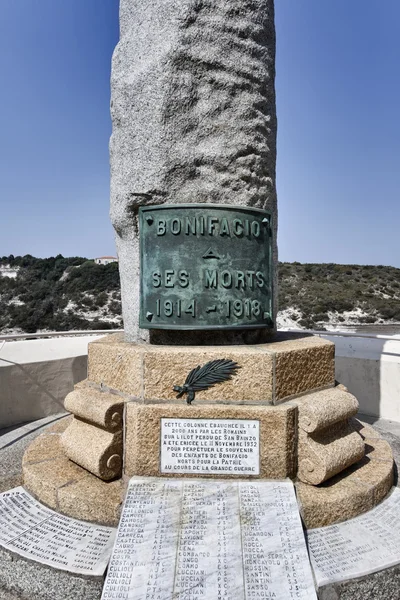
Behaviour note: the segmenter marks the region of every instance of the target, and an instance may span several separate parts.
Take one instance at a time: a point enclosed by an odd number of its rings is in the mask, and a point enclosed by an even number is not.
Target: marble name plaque
[[[55,512],[41,504],[21,487],[19,487],[0,494],[0,546],[24,557],[55,568],[83,575],[102,576],[108,564],[116,532],[114,528],[94,525],[73,519]]]
[[[342,523],[308,531],[308,538],[311,561],[318,587],[367,575],[400,563],[400,490],[396,487],[391,495],[375,508],[364,514]]]
[[[231,480],[146,478],[134,477],[130,482],[103,591],[102,600],[266,600],[317,600],[309,561],[293,485],[291,481],[245,481]]]
[[[225,475],[259,475],[260,471],[260,429],[258,420],[213,419],[167,418],[161,418],[161,473],[168,474],[176,473],[204,475],[208,474]]]

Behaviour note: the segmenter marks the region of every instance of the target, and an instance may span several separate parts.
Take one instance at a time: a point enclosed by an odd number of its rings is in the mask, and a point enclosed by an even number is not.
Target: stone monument
[[[220,333],[147,330],[141,327],[139,321],[140,275],[138,208],[166,204],[179,205],[191,203],[211,203],[265,209],[271,213],[272,273],[276,273],[277,252],[276,187],[275,172],[276,158],[275,53],[274,0],[229,0],[202,2],[179,0],[172,4],[157,0],[149,3],[138,0],[122,0],[120,10],[121,38],[113,57],[111,110],[113,125],[111,144],[111,219],[115,229],[120,267],[125,339],[131,342],[147,341],[166,344],[203,343],[215,345],[244,341],[259,341],[265,337],[265,329],[233,333],[228,330]]]
[[[308,529],[346,520],[375,506],[386,496],[393,483],[393,459],[389,445],[355,419],[358,400],[335,380],[334,345],[320,337],[276,332],[277,215],[275,174],[276,126],[274,79],[275,36],[273,0],[178,0],[174,2],[121,0],[121,38],[114,55],[112,76],[111,217],[116,233],[120,267],[125,334],[110,335],[89,344],[88,377],[66,398],[65,407],[73,416],[52,435],[37,439],[24,456],[24,486],[47,505],[65,514],[106,525],[118,524],[121,503],[131,477],[244,480],[291,480],[295,483],[301,515]],[[230,374],[224,371],[227,364],[237,366]]]

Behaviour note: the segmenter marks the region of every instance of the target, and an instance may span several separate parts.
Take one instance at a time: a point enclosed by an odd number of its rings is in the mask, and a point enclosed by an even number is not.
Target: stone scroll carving
[[[349,419],[357,413],[358,407],[358,401],[340,385],[336,387],[311,394],[296,400],[299,412],[298,457],[298,478],[305,483],[316,485],[320,484],[362,459],[365,453],[365,446],[362,438],[351,423]]]
[[[74,414],[72,422],[61,437],[61,443],[67,457],[71,460],[103,480],[107,481],[121,476],[122,472],[123,440],[123,412],[124,402],[119,396],[101,391],[91,387],[79,385],[75,390],[68,395],[65,401],[65,409]]]
[[[308,395],[306,400],[299,402],[299,425],[301,429],[308,433],[315,433],[333,425],[344,421],[357,414],[359,404],[356,398],[344,390],[337,387],[332,389],[321,392]]]

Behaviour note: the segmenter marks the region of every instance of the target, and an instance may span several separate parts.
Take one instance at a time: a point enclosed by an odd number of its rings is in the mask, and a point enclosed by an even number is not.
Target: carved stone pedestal
[[[89,344],[88,379],[78,385],[66,400],[66,408],[74,415],[63,433],[38,441],[28,450],[24,460],[25,486],[43,502],[73,516],[108,523],[117,517],[117,507],[127,479],[134,475],[180,477],[184,476],[261,478],[278,479],[289,477],[295,481],[303,518],[307,527],[316,527],[349,518],[370,509],[382,500],[391,488],[393,479],[393,460],[390,446],[381,440],[369,426],[365,428],[353,418],[358,409],[358,401],[343,386],[334,384],[334,344],[320,338],[307,335],[279,334],[272,343],[250,346],[199,346],[173,347],[126,343],[118,333]],[[196,393],[194,404],[188,405],[183,398],[177,399],[174,385],[182,386],[188,373],[197,366],[221,358],[234,360],[241,367],[232,379]],[[48,458],[57,462],[56,474],[50,468],[50,463],[38,467],[35,457],[39,452],[48,453]],[[86,494],[89,485],[96,492]]]

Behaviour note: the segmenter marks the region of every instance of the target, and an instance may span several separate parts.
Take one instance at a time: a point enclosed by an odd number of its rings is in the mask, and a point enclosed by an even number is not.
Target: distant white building
[[[19,268],[20,267],[12,267],[9,265],[0,265],[0,276],[12,278],[16,278],[18,274]]]
[[[118,262],[118,258],[117,257],[109,256],[104,256],[96,258],[95,257],[94,262],[97,264],[102,265],[106,265],[110,263],[117,262]]]

